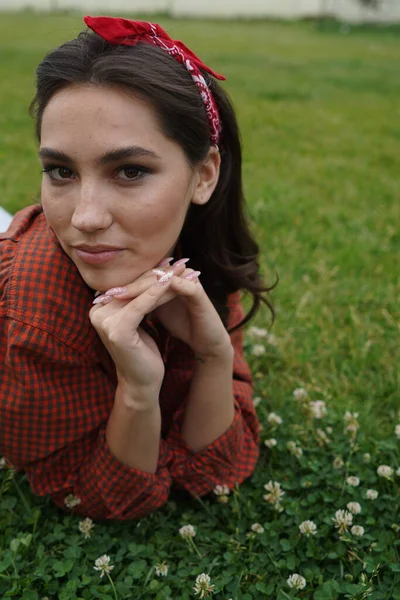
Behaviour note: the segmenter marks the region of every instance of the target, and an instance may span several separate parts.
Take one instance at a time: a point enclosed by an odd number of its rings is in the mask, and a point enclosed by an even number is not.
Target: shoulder
[[[18,320],[43,330],[70,345],[79,343],[94,334],[88,316],[93,298],[92,290],[86,285],[72,261],[64,252],[52,230],[48,224],[40,204],[36,204],[23,209],[16,214],[7,231],[0,234],[0,313],[12,319]]]

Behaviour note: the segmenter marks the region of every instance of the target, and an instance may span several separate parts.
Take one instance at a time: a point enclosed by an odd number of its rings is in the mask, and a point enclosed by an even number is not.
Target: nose
[[[112,222],[112,215],[110,211],[111,204],[108,199],[104,197],[104,190],[102,194],[101,186],[95,182],[91,181],[86,182],[82,181],[77,198],[75,207],[72,218],[72,226],[81,231],[91,231],[108,228]]]

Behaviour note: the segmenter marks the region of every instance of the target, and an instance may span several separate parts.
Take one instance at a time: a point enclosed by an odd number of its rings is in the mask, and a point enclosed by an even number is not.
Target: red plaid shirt
[[[123,464],[112,454],[105,438],[106,423],[111,412],[117,385],[115,365],[88,317],[95,293],[82,279],[74,264],[62,249],[46,220],[40,204],[25,208],[17,213],[7,232],[0,234],[0,452],[15,469],[25,471],[36,496],[49,495],[58,506],[65,508],[65,498],[73,493],[80,501],[73,512],[98,519],[126,519],[139,518],[163,505],[167,500],[172,483],[194,495],[201,496],[210,492],[219,484],[233,486],[252,474],[259,455],[259,426],[252,401],[252,382],[249,368],[243,357],[241,328],[230,335],[235,351],[233,378],[233,389],[235,400],[235,418],[228,430],[203,450],[194,453],[183,441],[180,430],[194,367],[193,353],[188,346],[169,335],[164,328],[148,323],[165,362],[165,374],[160,396],[162,427],[157,473],[148,473]],[[229,327],[243,318],[239,291],[229,297]]]

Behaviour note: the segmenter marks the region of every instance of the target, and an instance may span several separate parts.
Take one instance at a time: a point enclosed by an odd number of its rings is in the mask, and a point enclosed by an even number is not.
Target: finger
[[[143,293],[132,300],[125,301],[125,307],[116,302],[112,302],[113,298],[109,296],[109,300],[92,307],[89,313],[90,319],[100,319],[101,322],[118,313],[126,325],[130,329],[136,329],[146,315],[150,314],[158,304],[161,298],[168,293],[170,287],[172,276],[172,272],[163,283],[157,282],[153,285],[147,288]],[[173,292],[169,300],[176,296]]]
[[[94,304],[97,304],[103,302],[103,296],[112,297],[119,300],[125,300],[135,298],[144,292],[149,286],[154,284],[157,280],[157,277],[161,277],[166,273],[172,272],[176,275],[181,275],[185,273],[185,264],[191,259],[185,258],[177,261],[169,267],[163,269],[157,268],[147,272],[142,277],[131,284],[121,287],[111,288],[95,299]],[[109,297],[104,300],[109,303]]]
[[[200,271],[194,271],[187,274],[186,278],[178,277],[173,277],[171,282],[170,291],[175,293],[193,304],[201,305],[205,307],[212,304],[199,279]]]
[[[122,309],[124,321],[128,327],[128,318],[129,320],[129,328],[134,330],[138,328],[144,317],[153,311],[162,297],[166,294],[168,289],[170,288],[173,277],[171,273],[171,276],[165,275],[165,281],[159,281],[144,292],[139,296],[132,300]]]

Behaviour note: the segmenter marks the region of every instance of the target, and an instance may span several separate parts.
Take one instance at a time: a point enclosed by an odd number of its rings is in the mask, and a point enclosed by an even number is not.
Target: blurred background
[[[250,220],[261,250],[261,269],[270,285],[278,272],[280,281],[272,295],[277,317],[254,375],[271,410],[286,402],[295,387],[303,387],[340,408],[359,410],[367,429],[392,432],[399,405],[399,279],[400,71],[400,1],[322,0],[219,1],[157,0],[112,0],[113,16],[150,19],[162,25],[174,39],[181,39],[208,64],[228,78],[223,84],[232,97],[242,132],[245,188]],[[0,109],[0,204],[9,214],[38,201],[41,176],[33,125],[27,110],[34,91],[35,70],[45,53],[84,30],[83,14],[111,14],[109,0],[0,0]],[[270,327],[270,312],[263,308],[251,325]]]
[[[238,0],[203,0],[199,1],[183,0],[113,0],[112,7],[109,0],[0,0],[0,7],[16,10],[20,9],[33,8],[39,10],[68,10],[72,9],[99,10],[132,10],[144,13],[163,13],[179,17],[183,16],[192,17],[225,17],[230,18],[241,17],[252,18],[256,17],[271,18],[303,18],[318,17],[322,15],[355,22],[392,22],[400,19],[400,0],[249,0],[245,2]]]

